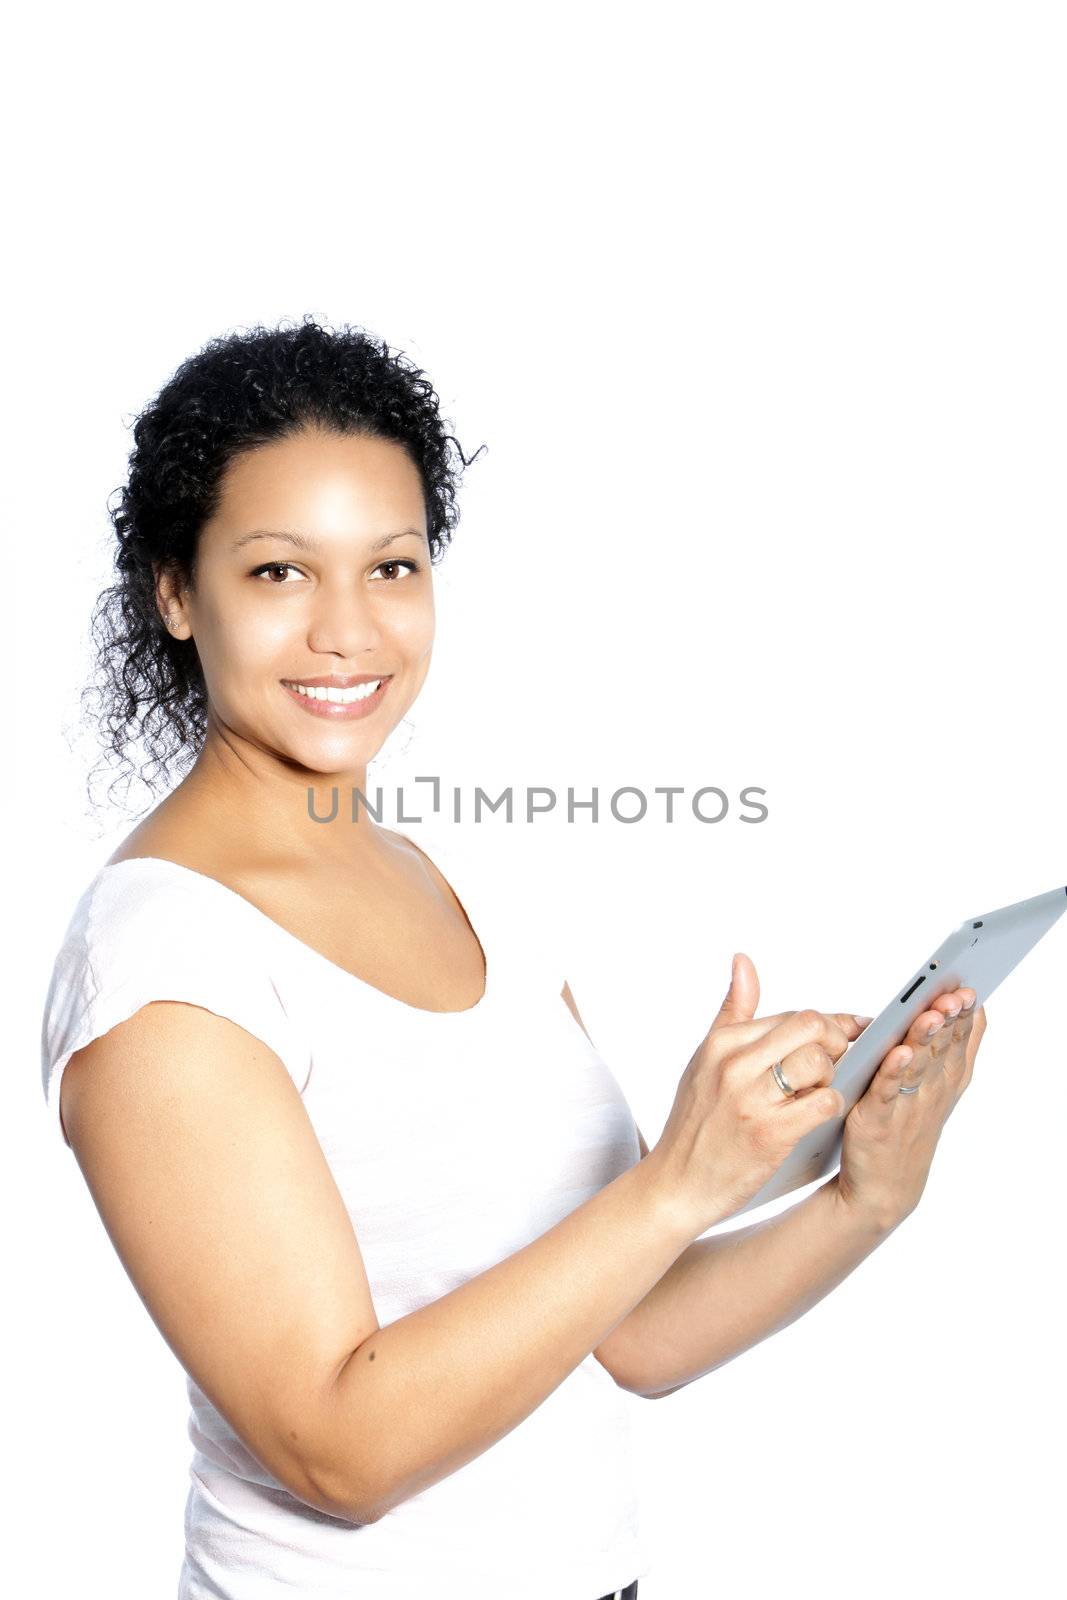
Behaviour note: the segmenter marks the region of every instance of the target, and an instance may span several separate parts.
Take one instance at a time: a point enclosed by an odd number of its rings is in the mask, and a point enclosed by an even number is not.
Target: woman
[[[119,579],[97,609],[108,742],[122,759],[137,732],[157,765],[189,769],[86,886],[57,959],[46,1005],[43,1062],[46,1095],[129,1275],[188,1376],[193,1448],[180,1595],[255,1600],[295,1593],[353,1597],[635,1596],[644,1563],[628,1467],[626,1398],[671,1392],[791,1319],[841,1280],[918,1201],[943,1121],[968,1081],[985,1018],[970,989],[941,995],[887,1059],[848,1119],[840,1175],[769,1227],[732,1234],[732,1279],[721,1276],[719,1240],[698,1237],[754,1194],[803,1134],[844,1107],[829,1079],[866,1019],[806,1011],[756,1019],[758,984],[749,958],[737,956],[728,999],[685,1070],[663,1135],[650,1154],[511,880],[439,828],[428,848],[346,800],[367,793],[367,766],[420,693],[435,638],[432,569],[454,532],[456,475],[435,392],[419,371],[362,332],[305,323],[217,340],[183,365],[137,422],[128,482],[114,511]]]

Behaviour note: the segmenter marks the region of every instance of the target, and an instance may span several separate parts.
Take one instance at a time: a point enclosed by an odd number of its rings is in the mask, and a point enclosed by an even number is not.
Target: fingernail
[[[925,1036],[929,1038],[933,1037],[939,1030],[942,1025],[943,1024],[935,1023],[928,1028]]]
[[[962,1006],[963,1011],[969,1011],[975,1007],[977,996],[969,1002],[967,1002]]]
[[[857,1024],[862,1027],[867,1025],[874,1020],[873,1017],[864,1016],[853,1014]]]
[[[951,1020],[955,1018],[959,1015],[960,1007],[945,1013],[946,1018]]]

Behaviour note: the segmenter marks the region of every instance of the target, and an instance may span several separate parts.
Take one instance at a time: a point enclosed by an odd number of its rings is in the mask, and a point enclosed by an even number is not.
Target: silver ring
[[[920,1082],[910,1086],[901,1085],[898,1092],[902,1095],[911,1095],[917,1093],[921,1086]]]
[[[796,1091],[789,1085],[781,1070],[781,1064],[780,1061],[773,1064],[771,1070],[778,1085],[784,1094],[788,1096],[794,1095]]]

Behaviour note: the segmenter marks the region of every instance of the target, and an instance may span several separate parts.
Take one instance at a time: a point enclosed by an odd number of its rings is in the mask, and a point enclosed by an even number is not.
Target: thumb
[[[754,1016],[759,1002],[760,987],[754,964],[745,953],[736,953],[733,958],[730,984],[725,998],[716,1017],[713,1027],[729,1023],[751,1020]]]

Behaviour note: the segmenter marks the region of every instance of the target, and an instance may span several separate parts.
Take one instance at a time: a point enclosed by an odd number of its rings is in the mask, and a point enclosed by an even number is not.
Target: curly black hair
[[[404,447],[420,472],[425,501],[431,564],[439,564],[458,524],[457,488],[463,471],[486,446],[467,459],[439,413],[440,400],[427,376],[408,357],[360,328],[343,325],[335,330],[310,314],[297,323],[253,327],[210,340],[201,351],[184,362],[134,422],[127,483],[109,498],[108,510],[118,541],[114,559],[119,580],[98,596],[90,629],[95,653],[95,679],[82,693],[83,710],[88,702],[107,764],[115,760],[131,779],[137,772],[150,791],[194,763],[208,726],[206,688],[193,640],[174,640],[162,624],[155,598],[155,565],[172,568],[186,583],[193,577],[199,531],[215,510],[224,471],[236,455],[311,426],[394,441]],[[138,742],[147,753],[149,764],[139,769],[127,752]]]

